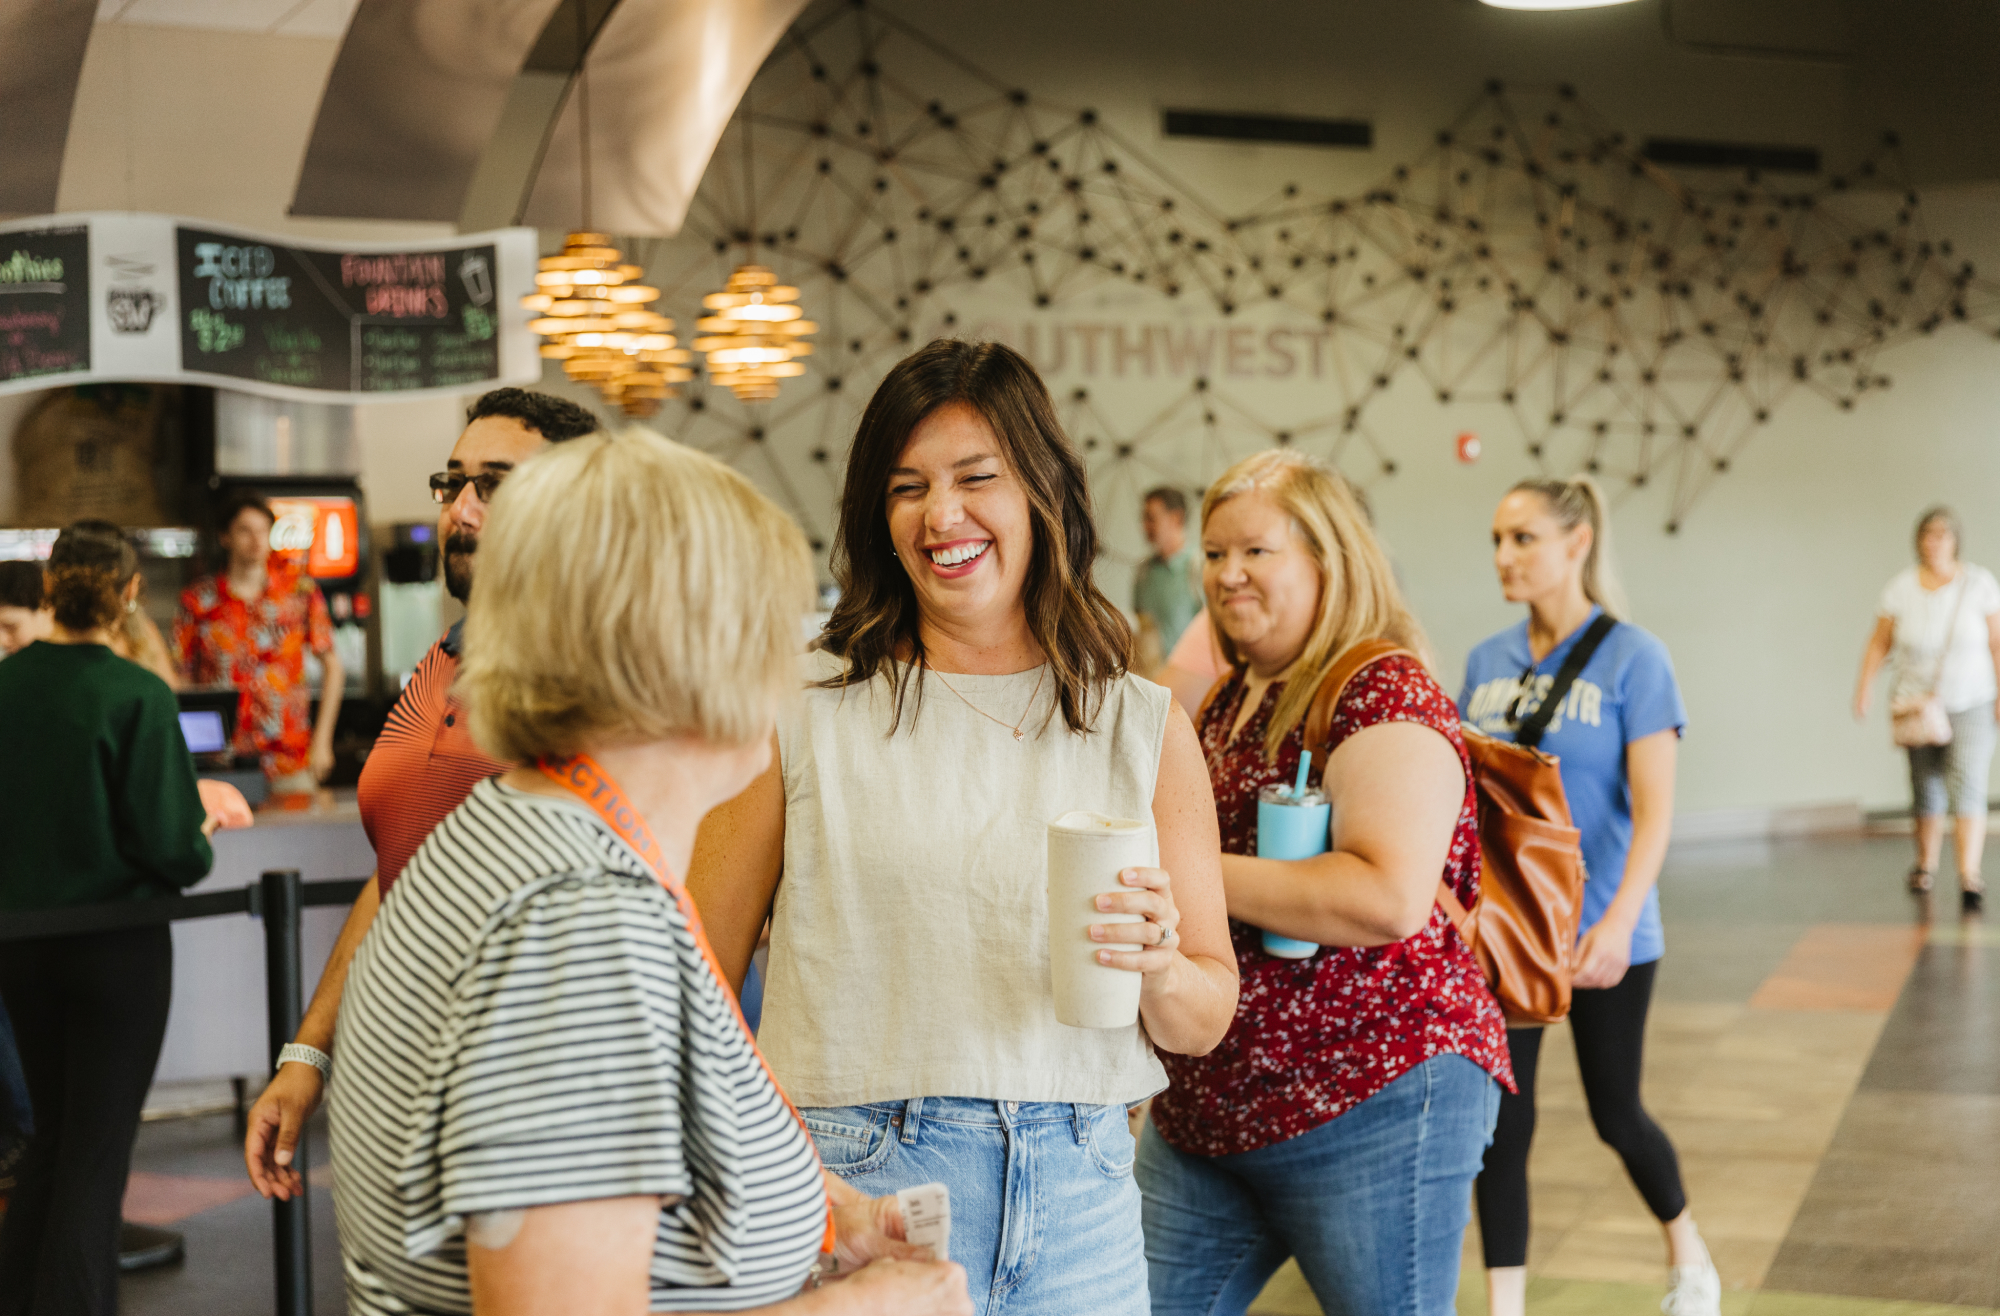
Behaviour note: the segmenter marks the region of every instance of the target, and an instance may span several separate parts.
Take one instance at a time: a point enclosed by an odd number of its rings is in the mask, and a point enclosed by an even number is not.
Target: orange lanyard
[[[730,1003],[749,1046],[776,1091],[801,1128],[819,1166],[818,1152],[802,1117],[772,1073],[757,1044],[735,994],[727,989],[727,979],[707,937],[699,913],[684,885],[675,879],[667,868],[661,848],[619,784],[586,753],[568,757],[545,757],[537,761],[538,770],[586,804],[645,864],[678,906],[703,956]],[[822,1252],[832,1253],[835,1235],[830,1199]]]

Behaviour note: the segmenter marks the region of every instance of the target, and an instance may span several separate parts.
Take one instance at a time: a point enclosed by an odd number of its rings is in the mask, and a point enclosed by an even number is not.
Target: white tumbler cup
[[[1137,1023],[1142,982],[1141,974],[1097,963],[1096,954],[1106,945],[1092,941],[1088,930],[1091,925],[1143,921],[1140,915],[1098,911],[1094,898],[1100,894],[1135,890],[1119,881],[1118,874],[1126,868],[1156,866],[1158,854],[1153,822],[1115,818],[1088,811],[1073,811],[1051,822],[1047,830],[1047,898],[1051,981],[1057,1018],[1064,1025],[1086,1028],[1121,1028]],[[1120,943],[1111,949],[1135,949]]]

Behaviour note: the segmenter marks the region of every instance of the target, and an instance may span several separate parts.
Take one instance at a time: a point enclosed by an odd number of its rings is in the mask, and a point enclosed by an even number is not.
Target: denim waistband
[[[854,1108],[882,1112],[901,1117],[901,1125],[905,1139],[913,1137],[922,1122],[932,1122],[985,1127],[1016,1127],[1027,1124],[1086,1121],[1113,1107],[1094,1103],[1019,1102],[957,1097],[922,1097],[901,1101],[873,1102]]]

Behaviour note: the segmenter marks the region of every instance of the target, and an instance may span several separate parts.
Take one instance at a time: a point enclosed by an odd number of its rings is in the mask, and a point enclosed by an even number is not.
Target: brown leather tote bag
[[[1435,898],[1479,960],[1487,980],[1512,1026],[1543,1025],[1561,1021],[1570,1009],[1574,951],[1581,916],[1585,874],[1578,830],[1573,826],[1556,758],[1537,749],[1503,741],[1461,724],[1472,765],[1480,841],[1481,893],[1469,912],[1442,881]],[[1336,706],[1349,680],[1368,665],[1394,654],[1415,656],[1385,640],[1351,646],[1325,675],[1306,719],[1305,744],[1325,748]],[[1601,633],[1582,637],[1544,702],[1550,716],[1603,637]],[[1549,719],[1540,708],[1523,729],[1538,740]]]
[[[1481,895],[1470,912],[1442,880],[1435,898],[1475,955],[1511,1026],[1534,1026],[1560,1022],[1570,1010],[1574,953],[1582,909],[1585,874],[1578,829],[1573,826],[1556,758],[1533,747],[1503,741],[1461,723],[1473,770],[1480,842]],[[1335,710],[1347,683],[1366,666],[1392,655],[1416,656],[1392,642],[1374,639],[1349,647],[1325,674],[1306,718],[1304,743],[1323,756]],[[1568,688],[1610,628],[1608,624],[1581,638],[1538,711],[1521,729],[1537,742]],[[1226,672],[1211,689],[1196,717],[1197,727],[1231,674]]]

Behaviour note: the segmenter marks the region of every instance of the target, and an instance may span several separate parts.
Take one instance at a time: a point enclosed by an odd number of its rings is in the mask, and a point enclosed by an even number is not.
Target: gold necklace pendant
[[[1047,672],[1047,663],[1043,665],[1027,706],[1018,722],[1011,727],[1003,721],[975,705],[940,674],[925,662],[924,667],[939,679],[942,684],[973,712],[1001,727],[1008,730],[1016,743],[1022,743],[1025,739],[1024,724],[1036,704],[1042,684]]]

